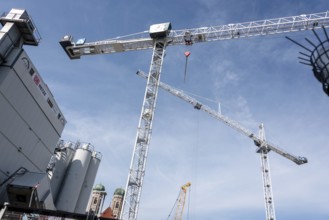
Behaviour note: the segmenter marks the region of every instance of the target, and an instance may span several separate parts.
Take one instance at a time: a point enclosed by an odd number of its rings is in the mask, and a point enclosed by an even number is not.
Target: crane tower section
[[[265,139],[265,131],[264,126],[262,123],[259,127],[259,137],[261,140],[261,142],[257,151],[257,153],[260,153],[261,167],[263,180],[264,196],[265,208],[266,220],[275,220],[275,212],[273,195],[271,178],[270,171],[269,160],[267,154],[269,152],[269,148],[267,146]]]
[[[146,160],[152,131],[152,123],[156,105],[156,101],[160,79],[160,75],[167,42],[165,36],[171,25],[164,25],[167,30],[153,31],[150,35],[155,38],[154,41],[153,55],[149,72],[149,77],[147,82],[141,114],[140,118],[131,161],[126,188],[126,192],[123,207],[121,211],[121,218],[132,220],[137,218],[137,215],[142,186],[145,173]]]

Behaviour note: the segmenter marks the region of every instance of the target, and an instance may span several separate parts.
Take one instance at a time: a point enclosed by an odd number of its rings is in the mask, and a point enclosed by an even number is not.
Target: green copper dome
[[[117,188],[114,193],[114,195],[117,195],[124,196],[125,192],[125,190],[121,188]]]
[[[100,184],[98,184],[92,189],[95,191],[105,191],[105,189],[104,185]]]

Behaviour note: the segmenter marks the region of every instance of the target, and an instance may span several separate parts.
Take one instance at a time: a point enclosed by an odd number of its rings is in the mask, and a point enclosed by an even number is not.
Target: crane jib
[[[277,34],[315,29],[323,27],[325,28],[329,27],[329,11],[319,13],[287,17],[248,22],[215,26],[178,30],[172,30],[170,29],[161,34],[162,37],[167,38],[167,46],[182,45],[192,45],[193,43],[206,42],[251,37]],[[154,44],[153,34],[145,32],[129,35],[129,37],[116,38],[86,43],[80,43],[80,41],[74,42],[73,37],[69,35],[64,36],[61,40],[60,43],[70,59],[78,59],[84,55],[108,54],[112,53],[139,50],[152,49]],[[164,23],[167,25],[171,27],[170,23]]]
[[[295,156],[281,149],[266,141],[262,140],[253,133],[247,129],[243,127],[236,122],[221,114],[191,97],[179,90],[162,82],[159,82],[159,87],[176,96],[193,105],[196,110],[202,110],[206,112],[217,119],[225,123],[239,132],[245,135],[253,140],[255,145],[259,148],[257,152],[260,152],[262,146],[266,146],[267,151],[271,150],[284,157],[294,162],[299,165],[307,163],[308,161],[306,157]],[[136,74],[146,79],[149,78],[143,71],[137,70]]]

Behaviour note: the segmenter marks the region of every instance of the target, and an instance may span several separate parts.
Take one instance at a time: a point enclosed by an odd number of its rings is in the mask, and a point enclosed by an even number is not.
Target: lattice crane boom
[[[182,45],[190,45],[194,43],[215,41],[276,34],[313,29],[322,27],[329,27],[329,11],[325,12],[265,20],[217,26],[186,29],[180,30],[171,30],[171,23],[165,23],[152,25],[148,31],[117,38],[86,43],[84,38],[74,42],[72,36],[68,35],[63,37],[59,42],[70,59],[78,59],[82,56],[87,55],[107,54],[148,49],[153,49],[153,53],[149,72],[149,76],[154,76],[154,78],[149,77],[146,87],[142,109],[139,123],[130,167],[126,187],[126,192],[121,213],[120,218],[126,220],[136,220],[144,177],[149,145],[152,131],[152,125],[157,97],[158,85],[160,78],[164,55],[167,46]],[[272,146],[272,150],[299,163],[298,159]],[[270,149],[272,145],[268,145]]]
[[[179,98],[193,105],[195,109],[202,110],[217,119],[239,132],[253,140],[256,146],[260,148],[265,145],[267,146],[268,150],[271,150],[284,157],[294,162],[299,165],[307,163],[307,158],[305,157],[296,156],[264,140],[251,131],[245,128],[237,122],[219,113],[210,107],[204,104],[192,97],[177,89],[162,82],[160,82],[159,87]],[[137,71],[137,75],[138,75],[146,79],[149,77],[145,73],[141,71]]]
[[[322,27],[329,27],[329,11],[319,13],[309,14],[256,21],[240,23],[206,27],[185,29],[181,30],[171,30],[167,38],[167,46],[182,45],[202,42],[206,42],[242,38],[269,35],[315,29]],[[143,32],[121,37],[93,42],[85,43],[83,41],[74,43],[71,36],[67,36],[61,40],[61,44],[71,59],[77,59],[84,55],[106,54],[120,52],[133,51],[147,49],[152,49],[154,45],[154,40],[148,34],[148,30]]]

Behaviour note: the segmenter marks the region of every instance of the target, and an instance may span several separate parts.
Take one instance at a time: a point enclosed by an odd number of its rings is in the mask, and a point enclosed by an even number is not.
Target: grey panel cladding
[[[25,52],[21,49],[14,48],[7,58],[7,62],[0,65],[0,148],[2,153],[0,155],[0,172],[5,175],[9,175],[16,171],[19,167],[24,167],[31,171],[38,172],[45,171],[61,134],[65,125],[66,121],[55,101],[51,93]]]
[[[19,79],[12,69],[8,70],[10,71],[6,71],[7,76],[3,82],[0,89],[1,93],[3,94],[9,104],[8,110],[16,112],[16,114],[13,118],[17,117],[22,123],[27,125],[31,132],[35,133],[40,139],[40,141],[44,142],[50,153],[52,153],[59,138],[59,135],[54,128],[49,122],[42,111],[29,93]],[[10,135],[14,134],[16,129],[21,129],[22,126],[17,124],[9,124],[8,127],[4,128],[6,130],[12,128]],[[15,137],[15,141],[20,142],[20,141],[25,142],[25,139]],[[11,111],[11,113],[7,112],[6,115],[14,114]]]
[[[55,131],[50,139],[46,136],[38,136],[41,134],[36,134],[21,116],[8,101],[7,97],[3,95],[2,85],[0,88],[0,104],[1,108],[0,121],[1,121],[0,128],[0,144],[2,153],[0,155],[0,166],[3,171],[10,174],[22,166],[32,171],[44,171],[51,156],[53,152],[47,148],[45,144],[55,144],[59,137]],[[26,110],[32,110],[28,106]],[[23,98],[26,98],[27,96],[23,94]],[[45,139],[44,143],[40,142]]]
[[[55,128],[60,135],[66,123],[66,121],[58,106],[54,99],[52,94],[47,86],[43,81],[41,77],[25,52],[26,51],[22,51],[21,55],[17,60],[13,68],[21,79],[48,119]]]

